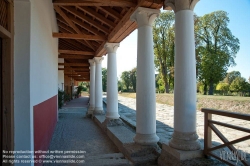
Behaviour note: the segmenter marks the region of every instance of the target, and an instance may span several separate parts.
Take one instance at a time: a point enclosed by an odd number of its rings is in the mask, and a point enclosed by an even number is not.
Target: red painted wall
[[[47,151],[49,147],[52,136],[56,125],[57,119],[57,95],[33,107],[34,115],[34,151],[42,150],[43,151]],[[43,165],[41,164],[34,164],[37,165]],[[35,154],[38,155],[40,154]]]

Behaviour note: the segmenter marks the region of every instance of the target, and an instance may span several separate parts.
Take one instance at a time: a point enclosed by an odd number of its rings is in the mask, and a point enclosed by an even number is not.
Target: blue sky
[[[236,65],[235,67],[230,67],[228,71],[234,71],[232,70],[240,71],[242,76],[248,79],[250,76],[250,0],[237,0],[239,1],[231,0],[200,0],[195,7],[194,11],[198,16],[202,16],[211,12],[219,10],[223,10],[227,12],[230,20],[229,27],[233,35],[239,39],[240,43],[240,49],[235,59]],[[120,46],[117,51],[117,73],[119,78],[123,71],[127,71],[132,69],[132,68],[136,67],[137,41],[137,30],[132,33],[125,39],[120,43]],[[107,57],[105,56],[103,63],[103,67],[107,67]]]

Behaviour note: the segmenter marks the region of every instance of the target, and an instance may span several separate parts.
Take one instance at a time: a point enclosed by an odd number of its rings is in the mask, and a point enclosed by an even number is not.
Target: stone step
[[[85,161],[85,165],[96,166],[130,166],[133,164],[128,160],[126,159],[122,153],[113,153],[111,154],[105,154],[93,156],[90,156],[86,157]]]
[[[103,159],[115,159],[124,158],[124,155],[121,153],[112,153],[110,154],[104,154],[92,156],[88,156],[87,158],[88,160]]]

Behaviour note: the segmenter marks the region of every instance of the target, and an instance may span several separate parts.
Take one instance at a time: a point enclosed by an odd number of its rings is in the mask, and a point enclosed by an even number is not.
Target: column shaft
[[[102,90],[102,63],[101,65],[103,58],[101,57],[97,57],[93,58],[95,59],[96,66],[95,79],[95,107],[94,114],[102,114],[103,112],[103,100],[102,95],[103,97]]]
[[[156,133],[156,118],[155,87],[155,71],[154,60],[153,45],[153,41],[152,26],[153,22],[159,13],[161,11],[157,10],[144,8],[138,8],[135,12],[131,17],[132,19],[136,21],[138,25],[137,60],[137,87],[136,92],[137,90],[136,101],[136,135],[134,139],[136,143],[148,145],[157,143],[159,139]]]
[[[197,142],[198,137],[196,133],[196,69],[195,52],[194,29],[193,10],[181,10],[176,13],[175,18],[175,66],[175,78],[174,101],[174,131],[173,136],[169,144],[171,147],[182,150],[196,150],[200,148],[198,141]]]
[[[108,56],[107,75],[107,107],[106,118],[111,119],[119,119],[120,115],[118,113],[118,96],[117,77],[117,70],[116,51],[119,46],[119,43],[107,43],[105,46],[108,52]]]
[[[89,59],[90,67],[90,103],[88,111],[88,114],[93,114],[93,110],[95,109],[95,62],[92,58],[90,61]]]

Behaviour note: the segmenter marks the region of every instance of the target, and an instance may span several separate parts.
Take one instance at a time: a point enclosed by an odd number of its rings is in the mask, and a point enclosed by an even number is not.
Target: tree
[[[222,91],[224,95],[229,91],[229,83],[221,82],[216,86],[216,90]]]
[[[160,15],[155,21],[155,23],[153,27],[153,40],[154,44],[155,64],[157,69],[158,69],[162,76],[162,78],[164,82],[165,88],[165,92],[169,94],[169,85],[174,82],[174,51],[175,47],[174,40],[174,23],[175,17],[173,12],[167,11],[169,12],[164,12],[160,14]]]
[[[106,92],[107,90],[107,69],[106,68],[102,68],[102,84],[103,92]]]
[[[136,81],[137,77],[136,73],[137,69],[135,68],[133,68],[130,72],[130,79],[131,85],[133,88],[134,92],[136,92]]]
[[[130,73],[127,71],[123,71],[125,72],[122,72],[121,78],[123,82],[126,87],[127,90],[129,90],[130,82]]]
[[[250,91],[250,86],[248,82],[246,82],[246,79],[242,77],[238,77],[234,79],[230,86],[230,90],[236,92],[242,92],[244,95],[244,92]]]
[[[118,91],[123,91],[123,86],[124,86],[122,81],[118,80]]]
[[[224,82],[228,83],[230,85],[233,81],[235,78],[240,77],[241,77],[241,73],[238,71],[234,71],[227,73],[227,74],[223,81]]]
[[[158,93],[164,93],[165,91],[164,81],[163,80],[161,75],[159,73],[156,77],[156,89]]]
[[[198,79],[205,84],[206,88],[209,84],[209,95],[213,95],[214,84],[216,84],[225,78],[228,67],[235,65],[234,59],[236,55],[239,50],[239,40],[233,35],[228,27],[229,20],[228,15],[225,11],[216,11],[199,18],[195,26],[196,37],[200,42],[198,53],[199,59],[200,59],[200,63]]]

